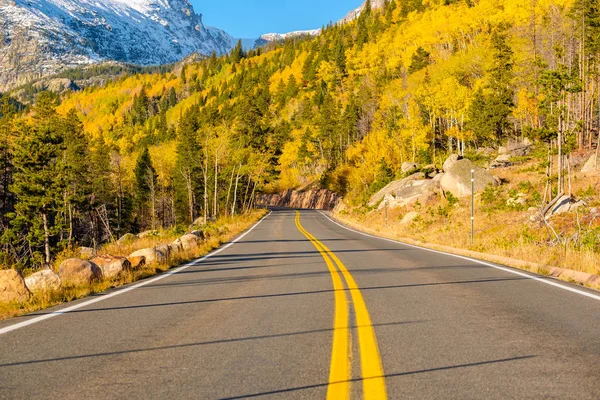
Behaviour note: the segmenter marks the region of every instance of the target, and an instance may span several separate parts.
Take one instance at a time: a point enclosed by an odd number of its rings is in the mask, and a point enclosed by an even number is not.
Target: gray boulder
[[[129,259],[136,257],[144,257],[146,264],[163,264],[167,262],[167,254],[157,250],[156,248],[145,248],[147,249],[142,249],[135,252],[131,254],[128,258]]]
[[[196,236],[197,237],[201,240],[205,240],[205,236],[204,231],[200,230],[195,230],[191,232],[191,234]]]
[[[494,161],[491,165],[490,168],[504,168],[512,165],[511,160],[511,156],[508,154],[500,154]]]
[[[393,192],[387,194],[383,202],[380,204],[379,209],[386,207],[393,208],[398,208],[414,204],[418,202],[425,203],[436,196],[436,192],[440,191],[440,179],[432,179],[430,180],[414,180],[404,183],[406,184]]]
[[[28,300],[31,294],[27,287],[23,278],[20,272],[15,270],[10,269],[8,270],[0,270],[0,302],[23,302]]]
[[[104,277],[109,279],[113,279],[117,277],[122,273],[131,270],[131,262],[127,258],[110,256],[111,255],[101,255],[93,258],[90,261],[99,266],[102,270]]]
[[[581,200],[580,201],[576,201],[572,198],[567,195],[563,195],[557,202],[548,213],[545,219],[548,219],[554,216],[563,214],[573,212],[579,208],[586,206],[585,202]]]
[[[49,269],[46,269],[35,273],[26,278],[25,279],[25,283],[28,289],[34,294],[57,291],[60,289],[62,283],[60,277],[53,271]]]
[[[370,198],[368,205],[372,207],[376,205],[383,200],[386,194],[390,194],[394,193],[399,189],[403,187],[409,182],[416,180],[423,180],[426,178],[424,173],[420,172],[403,179],[392,182],[375,194]]]
[[[64,285],[77,285],[90,284],[94,282],[99,281],[103,278],[103,274],[101,268],[95,264],[91,262],[79,259],[67,259],[60,264],[59,275]]]
[[[406,162],[402,164],[401,169],[402,173],[406,174],[417,170],[419,169],[419,164],[416,163]]]
[[[471,185],[471,171],[475,169],[475,193],[480,193],[484,191],[487,186],[498,186],[498,180],[487,171],[477,166],[471,161],[467,159],[463,159],[455,162],[450,165],[441,179],[440,184],[443,191],[448,192],[459,198],[470,196],[472,194]]]
[[[191,234],[187,234],[178,239],[178,242],[181,247],[184,251],[188,251],[193,249],[197,247],[200,243],[200,239],[195,235]]]

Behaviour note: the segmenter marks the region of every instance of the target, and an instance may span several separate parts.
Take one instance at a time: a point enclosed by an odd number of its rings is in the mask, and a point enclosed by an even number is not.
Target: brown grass
[[[60,291],[41,294],[32,296],[29,301],[22,303],[0,303],[0,320],[3,320],[37,311],[85,297],[90,295],[104,292],[109,289],[129,284],[158,274],[189,261],[202,257],[230,240],[247,229],[266,214],[266,210],[259,210],[234,218],[229,217],[220,219],[215,223],[209,225],[206,230],[209,235],[208,239],[199,246],[193,250],[180,252],[170,258],[168,264],[152,265],[147,265],[137,270],[132,270],[112,280],[105,280],[89,285],[63,287]],[[179,235],[172,232],[164,232],[155,237],[140,239],[126,245],[108,244],[99,251],[100,254],[109,254],[117,256],[126,256],[137,250],[156,246],[162,244],[172,243]],[[76,256],[72,250],[59,254],[55,262],[56,269],[65,258]]]

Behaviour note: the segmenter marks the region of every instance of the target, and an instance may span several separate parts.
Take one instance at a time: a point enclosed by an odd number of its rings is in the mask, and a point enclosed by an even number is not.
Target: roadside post
[[[474,228],[475,218],[475,171],[473,168],[471,171],[471,187],[472,191],[471,214],[471,244],[474,245],[475,241],[475,232]]]
[[[386,227],[388,224],[388,200],[389,199],[385,198],[385,221]]]

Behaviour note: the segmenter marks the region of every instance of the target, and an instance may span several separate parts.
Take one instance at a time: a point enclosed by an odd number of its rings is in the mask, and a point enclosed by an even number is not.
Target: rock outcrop
[[[91,262],[79,259],[67,259],[60,264],[59,275],[64,285],[79,285],[90,284],[94,282],[99,281],[103,278],[103,273],[101,268],[95,264]]]
[[[407,186],[410,182],[420,180],[424,180],[426,177],[424,173],[419,172],[403,179],[391,182],[371,197],[368,203],[368,205],[372,207],[376,205],[383,200],[386,195],[391,194],[395,194],[399,190]]]
[[[327,189],[319,190],[295,191],[289,190],[281,194],[264,194],[257,197],[256,205],[266,207],[281,207],[305,209],[333,210],[341,199],[339,195]]]
[[[380,203],[379,210],[385,207],[396,208],[412,205],[418,202],[422,204],[426,203],[436,197],[436,194],[440,192],[440,176],[433,179],[423,180],[414,180],[406,181],[403,186],[397,188],[396,190],[386,194],[384,201]]]
[[[25,283],[28,289],[34,294],[50,292],[57,291],[60,289],[62,283],[60,277],[53,271],[49,269],[46,269],[35,273],[25,278]]]
[[[31,294],[26,285],[21,273],[15,270],[10,269],[8,270],[0,270],[0,302],[20,302],[27,301]]]
[[[442,177],[440,183],[441,187],[444,192],[449,192],[459,198],[472,195],[471,184],[471,171],[475,169],[475,193],[480,193],[484,191],[487,186],[498,186],[499,181],[487,171],[477,166],[471,161],[467,159],[463,159],[450,163],[446,162],[444,167],[446,172]]]
[[[131,263],[127,258],[110,256],[111,255],[101,255],[93,258],[90,261],[100,267],[103,273],[104,277],[109,279],[113,279],[117,277],[122,273],[127,271],[131,269]]]

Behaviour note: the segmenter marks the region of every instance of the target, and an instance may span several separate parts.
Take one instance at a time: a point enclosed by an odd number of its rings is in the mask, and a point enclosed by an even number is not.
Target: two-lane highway
[[[344,228],[316,211],[275,210],[252,230],[217,254],[144,282],[100,296],[0,323],[0,398],[14,399],[49,398],[189,398],[198,399],[266,397],[273,398],[410,398],[503,399],[516,398],[600,399],[600,298],[599,293],[535,277],[508,269],[498,269],[475,261],[429,251],[364,235]]]

